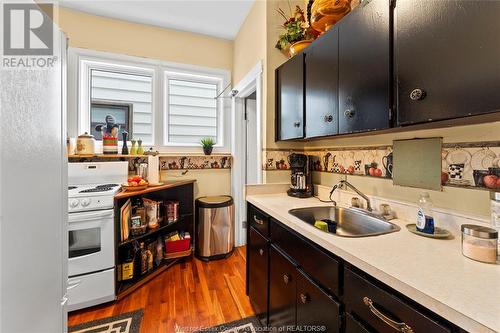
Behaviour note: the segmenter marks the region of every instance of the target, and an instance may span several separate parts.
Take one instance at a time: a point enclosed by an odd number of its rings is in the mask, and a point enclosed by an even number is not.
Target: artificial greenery
[[[311,29],[302,9],[297,5],[293,13],[290,7],[290,17],[288,17],[282,9],[278,7],[277,11],[285,20],[282,26],[286,31],[280,35],[276,44],[275,47],[280,50],[286,50],[289,46],[289,45],[299,41],[312,39],[316,37],[315,32]]]
[[[204,148],[209,148],[214,146],[216,142],[215,141],[213,138],[209,137],[201,139],[201,144],[203,147]]]

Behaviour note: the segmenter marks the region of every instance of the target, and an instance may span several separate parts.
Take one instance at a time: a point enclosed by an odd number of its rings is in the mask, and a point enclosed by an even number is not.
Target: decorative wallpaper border
[[[231,169],[232,161],[232,157],[228,155],[183,155],[161,156],[160,154],[160,170],[177,170],[210,169]],[[134,165],[138,163],[147,163],[148,158],[144,156],[132,157],[125,157],[117,155],[119,156],[107,157],[100,156],[98,157],[70,157],[69,162],[101,162],[123,160],[129,161],[129,170],[134,170]]]
[[[278,170],[289,170],[288,156],[292,153],[302,153],[312,156],[315,171],[342,174],[348,174],[392,179],[392,146],[368,146],[366,147],[339,147],[304,150],[293,150],[275,149],[263,150],[263,170],[267,171]],[[443,185],[468,188],[489,189],[487,190],[500,189],[500,141],[491,141],[489,142],[461,143],[444,143],[442,150],[442,177]]]
[[[160,166],[161,170],[180,170],[203,169],[231,169],[232,160],[232,156],[192,156],[186,155],[184,156],[178,156],[160,157]]]

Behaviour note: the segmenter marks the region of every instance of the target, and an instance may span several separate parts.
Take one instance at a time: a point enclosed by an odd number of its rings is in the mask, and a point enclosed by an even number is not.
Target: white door
[[[0,69],[0,242],[0,332],[14,332],[18,333],[47,332],[56,333],[65,331],[64,291],[67,281],[65,265],[67,258],[67,176],[65,157],[66,123],[62,85],[64,50],[59,33],[54,34],[54,53],[57,57],[54,67],[38,69]]]

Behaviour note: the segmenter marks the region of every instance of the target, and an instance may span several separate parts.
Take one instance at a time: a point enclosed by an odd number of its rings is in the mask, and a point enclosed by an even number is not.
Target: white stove
[[[114,248],[115,244],[114,213],[114,197],[121,189],[121,184],[127,181],[128,173],[128,162],[99,162],[95,163],[68,163],[68,210],[69,234],[68,297],[68,310],[71,311],[115,300],[115,255]]]
[[[98,210],[113,208],[114,200],[114,195],[121,191],[121,185],[116,183],[98,183],[100,184],[80,185],[73,185],[68,187],[68,211],[71,213],[76,212]]]

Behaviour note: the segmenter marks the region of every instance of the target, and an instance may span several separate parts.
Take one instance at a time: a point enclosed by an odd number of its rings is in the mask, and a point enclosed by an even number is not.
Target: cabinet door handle
[[[264,253],[264,250],[263,249],[259,249],[259,253],[262,257]]]
[[[309,297],[307,294],[301,293],[300,296],[300,300],[302,304],[304,304],[308,303],[310,298]]]
[[[410,93],[410,99],[414,101],[417,101],[422,100],[426,97],[426,93],[423,89],[417,88],[415,89],[413,89]]]
[[[254,214],[253,218],[255,222],[256,223],[260,225],[263,225],[264,223],[264,221],[260,219],[255,215]]]
[[[300,127],[301,122],[300,121],[296,121],[295,123],[294,121],[294,127],[298,127],[296,128]]]
[[[288,274],[284,274],[283,276],[283,280],[285,284],[288,284],[290,282],[291,278]]]
[[[325,115],[324,118],[324,122],[332,122],[333,120],[333,116],[331,115]]]
[[[349,118],[353,118],[355,114],[356,113],[354,109],[346,109],[344,113],[345,117]]]
[[[369,298],[365,296],[363,299],[364,304],[369,308],[371,312],[389,326],[400,332],[405,333],[414,333],[414,332],[410,326],[403,322],[399,323],[391,319],[382,313],[373,305],[373,301]]]

